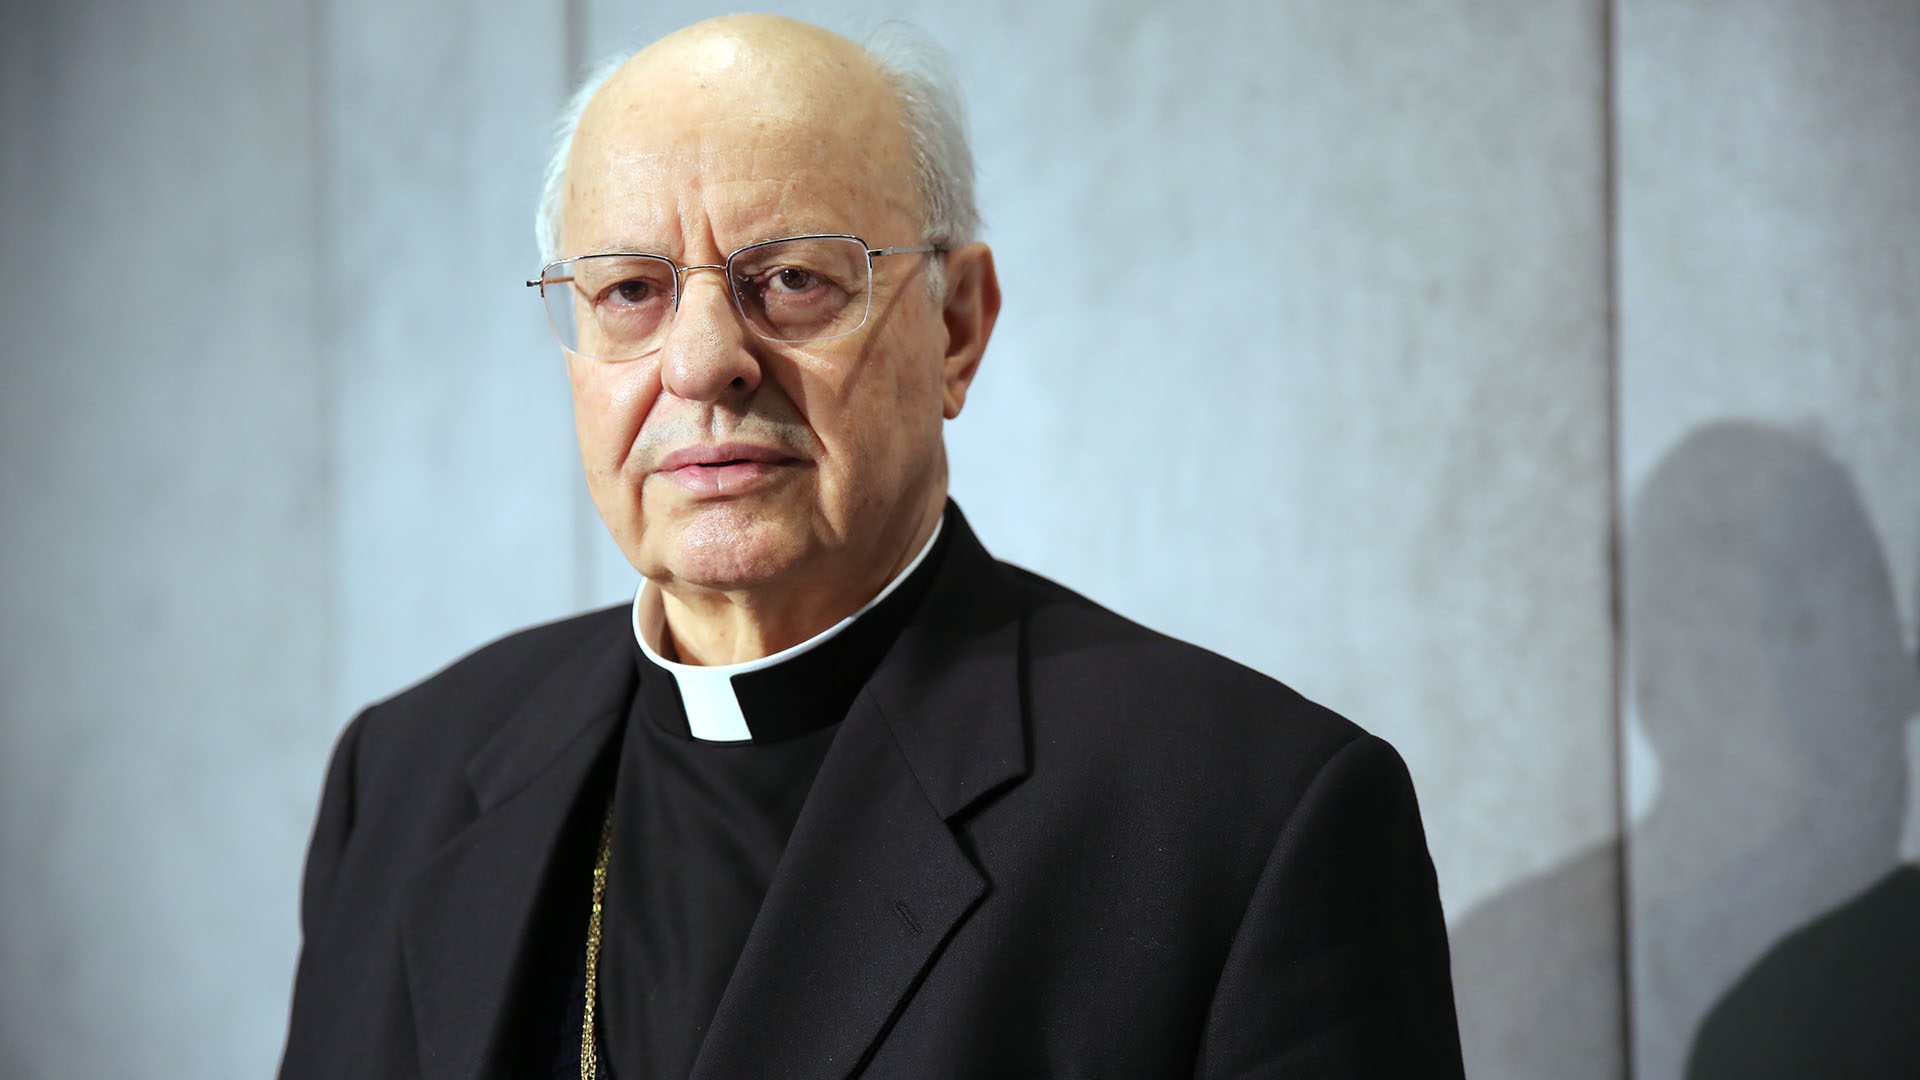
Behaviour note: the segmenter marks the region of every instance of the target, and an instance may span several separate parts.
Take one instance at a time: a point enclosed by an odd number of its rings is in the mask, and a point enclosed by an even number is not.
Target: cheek
[[[893,361],[894,367],[876,357],[850,377],[838,394],[814,394],[809,419],[822,441],[839,461],[839,481],[849,488],[845,496],[858,499],[892,496],[922,468],[941,436],[942,390],[938,360]],[[925,346],[912,353],[913,343],[901,342],[896,357],[927,354]]]
[[[611,364],[573,359],[570,374],[577,432],[585,464],[590,474],[616,473],[624,461],[659,391],[657,366],[639,361]]]

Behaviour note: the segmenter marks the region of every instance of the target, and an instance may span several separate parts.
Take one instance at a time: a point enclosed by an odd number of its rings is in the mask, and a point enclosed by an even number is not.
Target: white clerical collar
[[[644,577],[633,602],[632,619],[636,640],[647,659],[673,675],[682,700],[690,733],[697,739],[716,741],[745,741],[752,737],[731,681],[734,676],[763,670],[796,658],[835,638],[862,616],[882,602],[913,574],[933,549],[944,522],[944,514],[917,555],[881,591],[856,612],[809,639],[769,656],[733,664],[706,666],[684,664],[664,659],[656,646],[665,639],[665,613],[661,593]]]

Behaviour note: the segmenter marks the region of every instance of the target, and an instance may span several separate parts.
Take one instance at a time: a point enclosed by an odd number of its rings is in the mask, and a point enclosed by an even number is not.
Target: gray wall
[[[1821,1010],[1851,999],[1844,987],[1793,960],[1813,944],[1862,972],[1894,945],[1861,931],[1860,903],[1901,859],[1901,826],[1913,801],[1906,733],[1920,718],[1914,639],[1920,536],[1920,3],[1902,0],[1719,2],[1623,4],[1620,23],[1620,383],[1631,733],[1630,942],[1638,1075],[1674,1076],[1693,1049],[1692,1075],[1752,1075],[1761,1066],[1728,1049],[1724,1021],[1696,1042],[1694,1030],[1737,981],[1742,999],[1791,996],[1795,1027],[1834,1023]],[[1752,971],[1769,947],[1819,917],[1818,937]],[[1747,1032],[1745,1040],[1797,1064],[1799,1048],[1776,1032]],[[1804,1075],[1890,1075],[1831,1059]],[[1920,1016],[1920,980],[1907,979],[1902,1027]],[[1920,927],[1920,898],[1898,902],[1907,925]],[[1722,1011],[1754,1027],[1760,1020],[1737,1001]],[[1920,946],[1908,946],[1901,963],[1920,971]]]
[[[892,4],[955,52],[973,111],[984,205],[1008,303],[968,412],[950,428],[957,497],[993,549],[1136,617],[1271,672],[1395,741],[1415,772],[1448,910],[1471,1070],[1479,1077],[1680,1077],[1697,1029],[1733,987],[1766,983],[1768,949],[1798,927],[1848,914],[1914,849],[1907,754],[1920,567],[1920,155],[1920,4],[1557,0],[1055,5]],[[4,509],[0,525],[0,1075],[258,1077],[276,1060],[294,954],[298,864],[328,744],[351,713],[503,631],[630,594],[634,577],[595,520],[578,476],[563,371],[522,281],[537,263],[528,228],[549,117],[583,63],[723,8],[563,1],[475,9],[452,0],[196,0],[0,7]],[[856,32],[879,4],[775,5]]]

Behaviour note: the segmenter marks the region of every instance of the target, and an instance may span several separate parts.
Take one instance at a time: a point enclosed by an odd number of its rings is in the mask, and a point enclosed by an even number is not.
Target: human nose
[[[760,360],[752,347],[753,336],[740,319],[727,285],[724,266],[687,267],[679,292],[679,299],[662,350],[661,379],[666,391],[687,400],[710,401],[749,393],[759,385],[762,375]],[[718,271],[720,280],[691,271]]]

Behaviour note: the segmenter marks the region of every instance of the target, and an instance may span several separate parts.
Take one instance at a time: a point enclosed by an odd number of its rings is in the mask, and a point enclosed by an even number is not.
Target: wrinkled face
[[[939,304],[928,288],[928,256],[898,255],[874,260],[870,314],[861,330],[830,340],[788,345],[759,336],[742,320],[719,270],[685,273],[680,302],[657,352],[624,362],[568,357],[580,447],[592,498],[616,540],[636,569],[658,582],[729,590],[817,584],[894,555],[944,495],[943,356],[947,341]],[[874,248],[922,242],[922,219],[907,137],[893,102],[862,72],[821,57],[783,58],[722,39],[636,59],[610,82],[584,116],[569,163],[561,236],[562,256],[619,251],[664,254],[682,265],[721,264],[735,250],[758,241],[819,232],[856,234]]]

